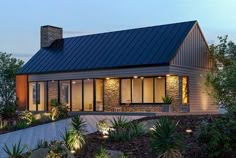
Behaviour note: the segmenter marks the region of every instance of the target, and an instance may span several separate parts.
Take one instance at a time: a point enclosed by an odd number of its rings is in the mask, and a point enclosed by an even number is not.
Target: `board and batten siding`
[[[212,66],[212,60],[210,59],[209,48],[208,50],[208,45],[204,37],[198,24],[197,22],[193,27],[192,29],[187,36],[177,52],[175,56],[172,60],[170,64],[173,65],[181,65],[181,66],[197,68],[210,69]]]
[[[204,69],[191,68],[187,68],[176,66],[170,66],[170,73],[173,74],[177,74],[181,76],[188,76],[189,82],[189,97],[190,111],[193,112],[217,112],[217,108],[218,108],[213,98],[208,95],[206,91],[206,87],[204,85],[205,76],[208,71],[207,69],[203,70]]]

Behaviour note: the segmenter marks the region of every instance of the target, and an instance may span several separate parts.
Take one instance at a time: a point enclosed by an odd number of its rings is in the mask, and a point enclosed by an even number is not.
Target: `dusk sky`
[[[85,34],[89,34],[134,28],[157,25],[194,20],[198,20],[201,28],[208,42],[211,43],[217,41],[217,36],[228,35],[231,40],[236,40],[236,0],[152,0],[121,0],[117,1],[107,0],[71,0],[67,1],[57,0],[41,0],[37,1],[27,0],[17,1],[9,0],[0,2],[1,9],[0,12],[0,51],[10,53],[17,57],[27,61],[31,56],[37,52],[40,46],[40,26],[45,25],[52,25],[64,28],[64,37],[77,36]]]

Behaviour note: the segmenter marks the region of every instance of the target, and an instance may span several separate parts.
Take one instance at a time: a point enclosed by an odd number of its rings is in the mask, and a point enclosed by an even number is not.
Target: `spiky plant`
[[[65,145],[66,145],[68,149],[73,150],[77,150],[82,148],[85,143],[85,139],[84,135],[80,132],[76,131],[75,129],[69,130],[68,131],[65,127],[65,132],[64,134],[60,133],[61,135],[61,137],[65,143]]]
[[[171,120],[167,118],[161,118],[157,121],[156,121],[153,128],[154,128],[151,132],[151,137],[150,146],[153,153],[157,154],[159,158],[177,158],[182,157],[181,153],[180,152],[183,146],[183,142],[182,137],[179,133],[176,132],[176,127],[178,126],[178,122],[176,123]]]
[[[97,158],[108,158],[109,157],[109,153],[108,152],[105,148],[101,146],[99,150],[97,152],[94,157]]]
[[[113,120],[111,122],[112,126],[114,129],[119,128],[124,128],[128,126],[128,121],[125,117],[121,116],[117,117],[118,118],[114,117],[113,116]]]
[[[166,97],[162,97],[163,103],[167,104],[171,104],[173,100],[173,98],[169,96],[164,96]]]
[[[82,133],[88,132],[86,130],[87,125],[83,118],[79,115],[77,116],[76,116],[72,118],[72,122],[71,122],[73,127],[77,132]]]
[[[5,143],[3,149],[5,151],[9,158],[24,158],[24,156],[22,155],[26,147],[25,145],[23,146],[22,147],[21,140],[17,143],[19,144],[13,144],[12,147],[12,151]]]

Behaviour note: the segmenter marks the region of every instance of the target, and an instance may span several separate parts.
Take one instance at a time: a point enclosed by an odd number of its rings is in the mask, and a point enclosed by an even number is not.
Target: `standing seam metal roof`
[[[191,22],[186,22],[149,27],[126,30],[104,33],[67,38],[54,41],[50,47],[46,48],[41,48],[18,72],[18,74],[35,74],[40,73],[63,72],[82,71],[87,70],[132,67],[136,67],[168,64],[175,55],[178,49],[195,23],[197,21],[189,21]]]

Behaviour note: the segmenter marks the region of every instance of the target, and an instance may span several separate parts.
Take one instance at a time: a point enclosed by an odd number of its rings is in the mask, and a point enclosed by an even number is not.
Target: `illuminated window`
[[[184,76],[182,78],[182,103],[185,104],[189,103],[188,87],[188,77]]]
[[[122,79],[121,82],[121,92],[122,90],[121,97],[121,102],[124,103],[130,103],[131,101],[131,79]]]
[[[121,79],[121,103],[146,103],[162,103],[162,97],[166,96],[165,95],[165,77],[146,77],[148,78],[143,77],[141,78],[125,79]]]

